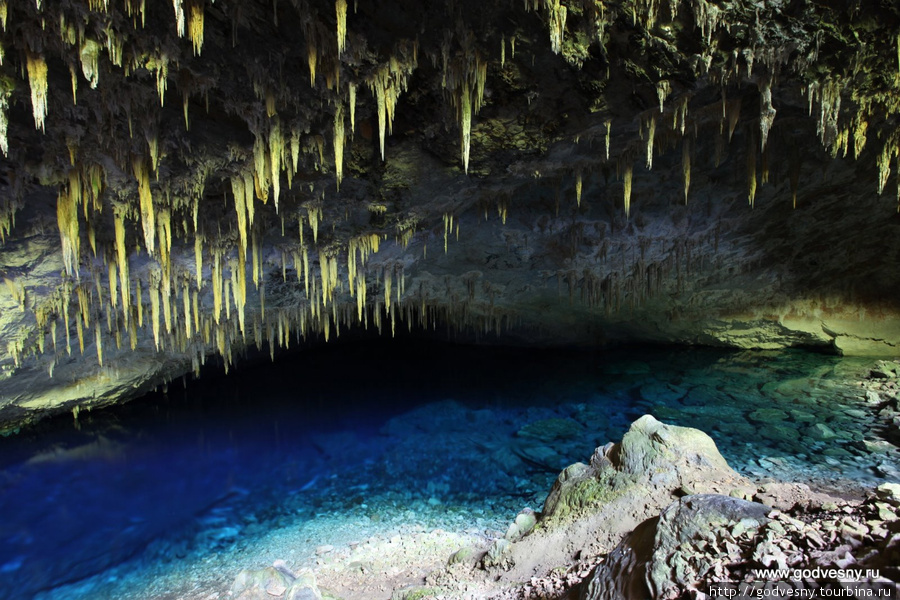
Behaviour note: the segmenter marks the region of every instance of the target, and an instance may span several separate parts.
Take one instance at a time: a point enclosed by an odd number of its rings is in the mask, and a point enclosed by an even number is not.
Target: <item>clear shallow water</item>
[[[869,362],[800,352],[730,353],[708,350],[636,349],[606,353],[542,352],[380,342],[337,346],[289,355],[277,363],[243,367],[230,377],[206,377],[112,410],[80,415],[78,429],[70,416],[0,443],[0,598],[57,598],[59,585],[89,579],[64,591],[67,598],[123,597],[111,580],[129,576],[131,590],[170,565],[199,564],[235,549],[296,518],[313,524],[326,513],[331,520],[343,514],[375,521],[412,512],[479,514],[487,523],[509,521],[522,506],[539,507],[558,471],[569,463],[587,460],[596,446],[619,439],[632,421],[647,412],[666,422],[697,427],[711,434],[732,466],[746,474],[829,483],[851,480],[866,485],[895,478],[896,452],[878,440],[870,408],[861,399],[862,391],[844,382]],[[227,569],[220,577],[228,582],[237,572]]]

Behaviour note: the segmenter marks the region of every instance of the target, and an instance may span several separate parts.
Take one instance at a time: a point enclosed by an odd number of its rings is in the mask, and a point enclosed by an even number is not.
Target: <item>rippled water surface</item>
[[[208,557],[234,551],[269,529],[299,516],[311,523],[326,510],[333,516],[385,501],[386,510],[457,511],[503,522],[526,504],[538,508],[559,468],[588,459],[596,446],[619,440],[630,422],[648,412],[665,422],[696,427],[710,433],[731,465],[744,473],[837,485],[847,480],[864,485],[896,478],[896,450],[878,438],[876,419],[861,390],[852,384],[870,362],[802,352],[729,353],[711,350],[639,348],[602,353],[512,350],[416,343],[365,342],[291,354],[272,364],[241,365],[232,375],[170,385],[167,394],[158,393],[116,409],[61,418],[0,442],[0,598],[125,598],[122,581],[128,577],[130,592],[171,565],[209,562]],[[236,574],[228,570],[217,575],[224,581]]]

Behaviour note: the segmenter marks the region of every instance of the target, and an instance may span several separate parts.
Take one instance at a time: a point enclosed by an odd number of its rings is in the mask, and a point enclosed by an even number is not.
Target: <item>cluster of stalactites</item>
[[[378,66],[367,81],[369,87],[376,100],[379,135],[379,145],[382,159],[385,159],[385,139],[386,133],[392,133],[392,126],[397,103],[401,94],[406,91],[409,78],[417,66],[418,60],[418,42],[404,42],[399,45],[396,53],[392,55],[388,61]]]
[[[471,141],[472,117],[480,111],[484,101],[484,92],[487,76],[487,62],[475,47],[474,38],[471,33],[467,33],[460,39],[460,50],[452,56],[451,52],[453,37],[448,35],[442,45],[442,86],[448,93],[449,99],[456,111],[460,130],[460,148],[461,158],[466,174],[468,169]]]

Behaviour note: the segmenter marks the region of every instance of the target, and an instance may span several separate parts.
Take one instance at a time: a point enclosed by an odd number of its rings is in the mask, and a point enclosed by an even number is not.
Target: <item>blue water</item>
[[[117,408],[56,419],[0,442],[0,598],[55,598],[54,588],[75,582],[110,579],[111,570],[137,572],[160,563],[196,560],[256,537],[288,515],[314,514],[326,502],[330,511],[353,510],[375,495],[392,494],[406,502],[430,502],[511,517],[523,505],[539,506],[559,468],[588,459],[595,446],[620,439],[630,422],[648,412],[667,422],[700,427],[712,435],[731,464],[745,473],[824,482],[850,480],[866,486],[891,477],[896,451],[872,454],[874,416],[843,376],[860,372],[865,363],[803,352],[731,353],[708,350],[642,348],[611,353],[553,352],[476,348],[425,343],[359,342],[288,354],[274,364],[246,363],[226,378],[209,371],[198,381],[171,384],[167,390]],[[811,415],[831,428],[836,437],[815,441],[805,436]],[[760,407],[783,410],[773,423],[761,422]],[[97,597],[89,584],[81,596],[68,587],[65,597]]]

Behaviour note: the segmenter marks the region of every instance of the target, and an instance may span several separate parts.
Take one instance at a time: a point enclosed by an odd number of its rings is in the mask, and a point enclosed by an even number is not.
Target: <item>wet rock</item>
[[[805,435],[811,438],[811,439],[823,441],[835,438],[838,435],[829,427],[822,423],[817,423],[804,430]]]
[[[870,371],[870,377],[878,379],[894,379],[900,376],[900,363],[881,360],[876,362],[876,364]]]
[[[655,403],[660,402],[666,404],[672,404],[681,400],[687,395],[687,391],[677,386],[671,384],[658,382],[653,382],[642,386],[640,389],[640,397],[647,401]]]
[[[771,408],[763,408],[753,411],[748,415],[751,420],[762,423],[770,423],[787,420],[788,414],[783,410]]]
[[[793,442],[797,440],[799,433],[797,429],[787,422],[776,424],[768,424],[759,428],[759,435],[767,439],[777,442]]]

